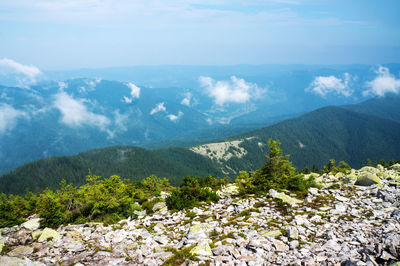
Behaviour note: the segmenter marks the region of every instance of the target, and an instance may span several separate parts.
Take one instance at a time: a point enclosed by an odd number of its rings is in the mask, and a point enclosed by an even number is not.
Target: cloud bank
[[[1,104],[0,107],[0,135],[8,131],[13,129],[16,125],[19,118],[27,118],[28,116],[25,112],[18,110],[7,104]]]
[[[371,81],[367,82],[366,85],[369,89],[364,91],[363,94],[364,96],[373,95],[379,96],[383,96],[387,93],[395,93],[397,94],[400,90],[400,79],[396,79],[396,77],[390,73],[389,68],[380,66],[378,70],[376,71],[377,77]]]
[[[330,76],[319,76],[315,78],[306,90],[307,91],[311,91],[324,97],[328,94],[332,94],[333,93],[338,95],[342,95],[348,97],[352,95],[354,91],[349,87],[349,83],[352,77],[349,73],[344,73],[343,78],[338,78],[332,75]]]
[[[77,127],[81,126],[86,125],[97,127],[102,131],[106,131],[107,127],[110,123],[109,119],[102,115],[97,114],[90,112],[84,104],[84,99],[74,99],[73,97],[62,91],[55,95],[54,94],[54,99],[53,106],[60,111],[62,116],[60,121],[64,124],[70,127]]]
[[[128,103],[132,103],[133,99],[141,97],[140,96],[140,91],[141,89],[134,84],[129,82],[129,83],[126,84],[127,87],[131,89],[130,96],[131,94],[131,97],[123,96],[123,98],[124,102]]]
[[[209,97],[214,98],[214,102],[218,105],[223,105],[226,103],[244,103],[249,101],[253,98],[257,98],[261,96],[265,91],[257,86],[257,84],[247,82],[243,79],[232,76],[230,81],[215,81],[210,77],[205,77],[201,76],[199,79],[200,85],[205,88],[207,93]]]
[[[162,103],[159,103],[151,110],[150,115],[153,115],[159,112],[166,112],[165,102],[160,102]]]
[[[37,76],[41,75],[42,73],[36,66],[30,65],[24,65],[15,61],[11,59],[5,58],[1,59],[0,60],[0,72],[2,72],[6,74],[19,74],[24,76],[25,78],[20,82],[29,82],[33,83],[37,81],[36,80]]]

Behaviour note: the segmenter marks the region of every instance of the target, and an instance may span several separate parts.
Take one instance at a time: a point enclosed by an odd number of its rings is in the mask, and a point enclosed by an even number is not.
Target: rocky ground
[[[390,169],[366,167],[359,170],[352,170],[351,174],[321,175],[316,177],[322,188],[311,188],[304,200],[296,200],[294,195],[281,193],[271,190],[267,195],[260,197],[250,195],[244,198],[235,196],[236,189],[235,185],[229,185],[219,192],[222,198],[217,203],[205,204],[190,210],[175,212],[168,211],[163,202],[156,204],[152,216],[139,211],[130,219],[124,220],[114,225],[91,224],[62,226],[56,230],[48,229],[39,229],[39,219],[34,218],[19,226],[1,229],[0,246],[0,265],[160,265],[164,264],[173,265],[183,264],[190,265],[289,265],[386,265],[395,264],[400,258],[400,165],[396,164]]]

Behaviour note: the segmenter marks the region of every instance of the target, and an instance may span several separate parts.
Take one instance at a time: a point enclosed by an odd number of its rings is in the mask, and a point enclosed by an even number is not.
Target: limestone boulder
[[[38,242],[43,242],[47,240],[60,238],[61,237],[59,233],[58,232],[54,230],[49,228],[45,228],[42,232],[39,238],[38,237]]]
[[[155,212],[163,212],[168,210],[168,209],[165,202],[159,202],[155,204],[152,209],[154,213]]]
[[[24,257],[33,253],[33,248],[29,246],[19,246],[10,251],[7,255],[13,257]]]
[[[209,246],[208,242],[204,241],[198,243],[195,247],[191,249],[190,253],[194,255],[203,256],[212,256],[213,254],[213,253],[210,246]]]
[[[40,226],[40,218],[34,218],[32,219],[31,219],[27,221],[22,224],[21,223],[21,227],[24,227],[25,229],[32,230],[32,231],[37,230]]]
[[[364,186],[369,186],[380,183],[381,179],[375,174],[368,172],[361,174],[357,179],[355,183],[355,185]]]

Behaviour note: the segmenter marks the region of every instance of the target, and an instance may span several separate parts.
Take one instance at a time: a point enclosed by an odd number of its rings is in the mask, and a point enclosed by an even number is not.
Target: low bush
[[[340,161],[337,167],[334,159],[330,159],[327,165],[325,165],[322,172],[325,173],[330,173],[335,174],[340,172],[346,174],[350,172],[351,170],[351,168],[346,162],[342,161]]]
[[[73,223],[83,223],[93,221],[108,224],[115,223],[132,215],[135,210],[141,210],[140,203],[150,207],[151,203],[146,205],[147,200],[155,195],[159,195],[162,190],[171,189],[168,180],[152,176],[140,182],[135,183],[128,181],[124,181],[118,176],[114,175],[109,178],[103,179],[89,173],[86,184],[78,188],[68,185],[64,180],[61,184],[61,189],[54,191],[47,189],[43,192],[39,194],[27,193],[25,197],[1,194],[0,197],[0,227],[12,226],[24,222],[26,217],[35,213],[41,217],[41,227],[56,227],[62,224]]]
[[[269,153],[266,154],[266,163],[260,169],[253,173],[241,172],[239,177],[236,181],[239,186],[240,194],[257,193],[263,193],[267,192],[271,189],[280,190],[287,190],[297,192],[302,192],[308,190],[309,187],[317,185],[312,177],[306,179],[302,173],[297,172],[288,159],[290,155],[283,155],[280,146],[280,142],[270,139],[268,141],[269,149]]]
[[[198,202],[203,202],[218,201],[219,198],[215,191],[210,188],[215,185],[216,186],[219,182],[216,177],[202,177],[204,178],[196,177],[185,177],[179,187],[171,193],[171,195],[166,198],[166,204],[169,209],[176,210],[180,210],[190,208],[196,206]]]

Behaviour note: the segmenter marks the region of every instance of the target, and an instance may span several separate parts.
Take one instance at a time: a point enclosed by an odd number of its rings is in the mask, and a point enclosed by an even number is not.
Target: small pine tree
[[[314,180],[312,179],[305,180],[303,174],[297,173],[291,162],[287,159],[291,156],[289,155],[283,155],[280,146],[281,143],[277,140],[268,139],[268,143],[270,151],[269,154],[266,154],[266,161],[265,165],[261,168],[254,174],[253,183],[257,190],[261,192],[266,192],[270,189],[298,191],[304,191],[310,187],[310,186],[315,185]]]
[[[307,168],[309,167],[305,167],[302,172],[305,174],[309,174],[310,172],[311,171]]]
[[[325,165],[323,169],[323,173],[331,173],[329,172],[335,173],[337,172],[337,168],[335,164],[335,160],[334,159],[330,159],[327,165]]]
[[[379,164],[386,168],[386,167],[390,167],[389,166],[385,161],[383,158],[379,161]]]
[[[351,167],[345,162],[344,161],[340,161],[337,168],[338,171],[344,173],[349,173],[351,171]]]

